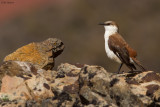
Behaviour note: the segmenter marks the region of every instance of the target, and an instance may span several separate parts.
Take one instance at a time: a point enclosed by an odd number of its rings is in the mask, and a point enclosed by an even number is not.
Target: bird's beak
[[[100,23],[97,25],[106,25],[104,23]]]

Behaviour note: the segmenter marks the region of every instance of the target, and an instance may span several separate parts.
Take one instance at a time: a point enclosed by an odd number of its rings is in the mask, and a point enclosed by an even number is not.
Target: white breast
[[[111,59],[115,60],[116,62],[121,63],[121,62],[117,56],[112,52],[114,51],[111,51],[108,45],[108,40],[110,35],[114,34],[116,31],[114,30],[106,30],[105,35],[104,33],[105,45],[105,50],[107,54],[107,56]]]
[[[114,51],[111,51],[108,45],[108,38],[105,38],[105,50],[107,54],[107,56],[111,59],[115,60],[116,62],[121,63],[121,62],[117,56],[112,52]]]

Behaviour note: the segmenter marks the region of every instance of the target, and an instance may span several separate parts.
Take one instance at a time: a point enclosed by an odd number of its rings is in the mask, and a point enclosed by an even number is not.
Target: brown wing
[[[132,57],[132,56],[129,56],[133,54],[129,52],[131,51],[129,50],[135,51],[133,49],[129,47],[123,38],[117,33],[115,34],[110,36],[109,39],[108,43],[109,47],[116,55],[121,61],[123,63],[125,63],[132,71],[133,67],[135,70],[136,68],[130,61],[130,57]],[[135,55],[135,54],[134,52],[133,56]]]
[[[137,52],[133,49],[131,48],[127,45],[126,47],[129,52],[129,56],[135,58],[137,56]]]

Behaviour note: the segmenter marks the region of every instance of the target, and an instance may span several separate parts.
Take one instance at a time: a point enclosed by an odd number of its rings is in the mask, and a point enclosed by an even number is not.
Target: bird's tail
[[[136,58],[132,58],[132,59],[136,65],[140,67],[142,71],[146,71],[146,70],[142,65]]]

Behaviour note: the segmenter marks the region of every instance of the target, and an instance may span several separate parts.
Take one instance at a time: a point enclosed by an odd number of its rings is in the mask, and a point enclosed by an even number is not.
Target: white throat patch
[[[118,30],[117,26],[111,25],[109,26],[104,26],[105,30],[105,35],[108,36],[109,36],[117,32],[118,32]]]

